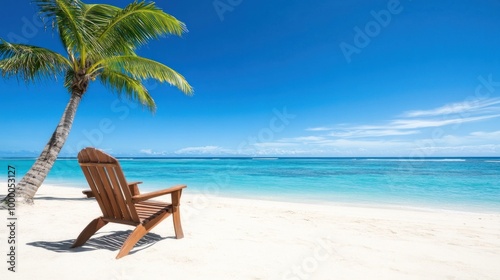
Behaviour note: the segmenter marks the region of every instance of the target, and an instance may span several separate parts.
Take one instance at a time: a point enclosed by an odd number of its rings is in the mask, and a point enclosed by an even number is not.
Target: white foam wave
[[[365,159],[368,161],[380,161],[399,162],[464,162],[467,160],[465,159]]]

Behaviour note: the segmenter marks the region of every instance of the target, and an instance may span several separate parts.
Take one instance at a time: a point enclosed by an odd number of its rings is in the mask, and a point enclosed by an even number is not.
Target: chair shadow
[[[42,196],[37,196],[33,198],[36,202],[36,200],[61,201],[82,201],[91,200],[88,198],[83,196],[81,197],[76,198],[74,197],[62,197]],[[7,208],[4,203],[2,203],[5,198],[6,200],[6,195],[0,195],[0,210],[2,210],[7,209]]]
[[[89,239],[82,247],[72,248],[71,247],[76,239],[57,241],[38,241],[27,243],[27,245],[41,248],[60,253],[70,253],[90,251],[100,250],[103,249],[111,251],[119,250],[132,231],[131,229],[126,231],[122,231],[110,233],[108,232],[96,233],[93,238]],[[137,242],[133,250],[131,250],[129,254],[133,254],[149,247],[162,240],[169,239],[173,239],[173,237],[162,237],[159,235],[150,232]],[[101,236],[94,237],[98,235]]]
[[[72,201],[70,200],[77,201],[82,201],[89,200],[89,198],[85,197],[81,196],[83,197],[74,198],[76,197],[60,197],[42,196],[38,196],[34,198],[35,202],[37,200],[43,200],[66,201]]]

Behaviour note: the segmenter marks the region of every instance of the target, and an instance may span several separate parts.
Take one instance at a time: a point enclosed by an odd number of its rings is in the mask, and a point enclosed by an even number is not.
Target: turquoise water
[[[166,159],[150,158],[124,158],[119,160],[129,181],[144,181],[140,189],[149,190],[167,187],[176,184],[187,184],[190,192],[249,198],[326,203],[363,203],[425,207],[434,207],[459,210],[487,210],[500,212],[500,158],[435,158],[414,160],[391,158],[215,158],[170,158]],[[73,187],[88,188],[82,173],[75,159],[62,159],[57,161],[46,181],[50,184]],[[7,165],[15,166],[18,172],[18,180],[29,168],[35,159],[12,159],[4,158],[0,160],[3,166],[0,181],[7,176]]]

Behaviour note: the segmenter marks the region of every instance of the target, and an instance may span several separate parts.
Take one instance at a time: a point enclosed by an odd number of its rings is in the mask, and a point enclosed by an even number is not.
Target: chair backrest
[[[132,200],[132,195],[126,181],[120,165],[117,159],[101,151],[94,148],[89,147],[80,151],[78,155],[78,161],[93,193],[103,213],[103,217],[110,221],[128,224],[135,224],[139,223],[139,218]]]

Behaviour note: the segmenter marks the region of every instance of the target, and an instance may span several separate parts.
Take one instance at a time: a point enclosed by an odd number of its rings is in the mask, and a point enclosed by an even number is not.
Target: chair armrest
[[[90,198],[95,197],[95,196],[92,191],[93,190],[86,190],[82,191],[83,194],[87,196],[87,198]]]
[[[129,188],[132,195],[132,196],[139,195],[140,193],[138,186],[138,184],[139,184],[143,183],[140,181],[136,181],[138,182],[133,182],[127,183]]]
[[[188,186],[184,185],[178,185],[167,189],[152,192],[143,194],[135,195],[132,198],[133,203],[144,201],[149,199],[167,194],[169,194],[180,191]]]

